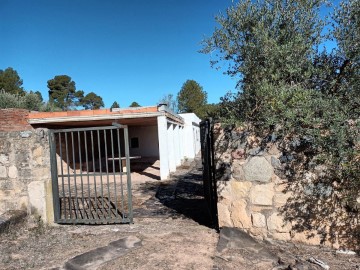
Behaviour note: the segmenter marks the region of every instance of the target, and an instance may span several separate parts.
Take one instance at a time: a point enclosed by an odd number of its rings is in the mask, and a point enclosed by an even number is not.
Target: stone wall
[[[293,197],[294,191],[287,190],[288,182],[282,168],[282,154],[275,143],[269,142],[264,147],[259,139],[241,128],[225,130],[217,123],[214,128],[216,169],[216,175],[218,191],[218,214],[220,227],[239,227],[255,237],[263,239],[270,238],[287,241],[296,241],[311,244],[324,244],[339,248],[339,244],[335,238],[322,237],[310,224],[304,224],[301,231],[295,222],[287,222],[283,214],[289,199]],[[310,230],[304,228],[309,225]],[[298,192],[303,192],[299,187]],[[297,206],[301,208],[302,204]]]
[[[45,222],[51,220],[52,211],[51,207],[52,203],[50,161],[49,143],[46,129],[34,129],[27,123],[26,119],[28,111],[24,110],[10,109],[2,109],[0,112],[0,214],[10,210],[26,209],[29,214],[35,214],[40,215]]]

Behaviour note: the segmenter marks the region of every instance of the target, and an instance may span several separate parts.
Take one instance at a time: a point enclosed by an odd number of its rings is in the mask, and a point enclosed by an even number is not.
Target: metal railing
[[[55,222],[60,223],[106,224],[111,223],[133,223],[131,184],[131,177],[129,153],[128,130],[127,126],[119,125],[115,126],[49,130],[50,143],[52,184]]]

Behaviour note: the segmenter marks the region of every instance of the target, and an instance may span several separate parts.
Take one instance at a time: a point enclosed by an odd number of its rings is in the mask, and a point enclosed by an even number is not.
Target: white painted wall
[[[183,162],[184,158],[184,141],[185,143],[184,134],[185,134],[184,131],[184,126],[180,126],[179,129],[179,135],[180,145],[179,143],[180,150],[180,154],[181,162]]]
[[[200,131],[199,124],[201,120],[193,113],[180,114],[180,116],[184,118],[185,122],[184,126],[176,124],[166,119],[166,116],[158,116],[157,122],[158,122],[157,134],[158,138],[158,144],[160,160],[160,177],[162,180],[167,179],[171,172],[176,171],[176,167],[180,165],[184,158],[193,159],[200,150]]]
[[[167,143],[168,148],[168,152],[169,166],[170,172],[175,172],[176,170],[176,157],[175,148],[174,141],[175,143],[174,134],[174,125],[170,123],[167,123],[167,133],[168,145]]]
[[[159,157],[159,147],[158,128],[155,124],[154,126],[129,126],[128,130],[129,134],[129,148],[131,156],[154,157]],[[139,148],[131,148],[131,138],[135,138],[133,137],[137,137],[139,141]]]
[[[181,143],[179,133],[179,125],[175,125],[174,128],[174,142],[175,156],[175,160],[176,166],[180,166],[181,164],[180,144]]]
[[[158,116],[157,120],[158,126],[158,140],[159,144],[160,164],[160,179],[163,180],[167,179],[170,173],[169,163],[168,146],[168,142],[167,135],[168,133],[166,116]]]
[[[201,147],[200,140],[200,130],[199,125],[201,121],[202,120],[193,113],[184,113],[182,114],[178,114],[184,119],[185,123],[183,131],[183,154],[184,158],[186,158],[193,159],[199,152]]]

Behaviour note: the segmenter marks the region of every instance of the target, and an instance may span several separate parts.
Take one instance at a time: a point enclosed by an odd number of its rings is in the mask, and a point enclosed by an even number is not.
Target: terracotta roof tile
[[[122,109],[118,111],[113,112],[112,113],[110,109],[88,110],[71,111],[59,112],[35,112],[31,113],[28,115],[28,119],[47,118],[67,117],[78,116],[104,115],[107,114],[111,115],[114,114],[122,114],[143,113],[151,113],[156,112],[158,111],[156,106],[151,106],[153,107],[142,107],[130,109]]]

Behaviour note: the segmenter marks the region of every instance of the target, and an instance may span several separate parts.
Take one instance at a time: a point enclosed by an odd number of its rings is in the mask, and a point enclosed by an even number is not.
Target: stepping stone
[[[137,248],[142,246],[142,241],[135,236],[127,236],[129,237],[122,238],[116,241],[110,242],[107,246],[98,248],[74,257],[66,262],[59,270],[92,270],[96,269],[101,265],[107,262],[118,258],[126,254],[133,249]]]
[[[220,258],[226,258],[227,254],[236,253],[240,257],[244,257],[239,261],[251,261],[253,265],[254,269],[271,269],[278,264],[278,257],[270,252],[266,247],[262,245],[254,239],[249,235],[243,231],[235,228],[223,227],[220,232],[220,237],[217,246],[217,253]]]

